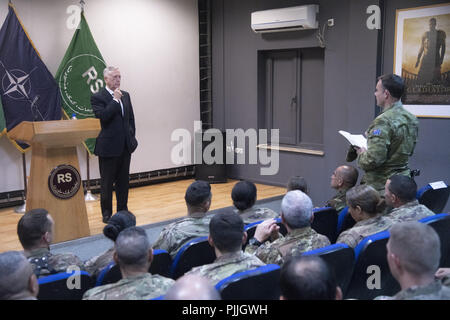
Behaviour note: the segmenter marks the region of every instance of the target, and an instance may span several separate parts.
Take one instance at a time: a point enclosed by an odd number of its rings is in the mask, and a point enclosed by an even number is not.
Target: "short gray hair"
[[[103,75],[104,77],[110,73],[120,68],[113,66],[107,66],[103,71]]]
[[[140,227],[129,227],[121,232],[118,236],[115,243],[115,250],[117,254],[120,266],[143,266],[147,263],[149,251],[151,247],[145,230]]]
[[[394,224],[389,230],[390,234],[389,245],[390,251],[398,257],[406,271],[414,275],[434,274],[439,266],[441,253],[440,250],[440,239],[437,233],[431,226],[414,221],[404,222]]]
[[[311,200],[306,194],[299,190],[294,190],[288,192],[284,197],[281,203],[281,211],[283,215],[285,221],[289,227],[294,229],[299,228],[310,226],[311,217],[313,213],[313,205]]]
[[[32,267],[26,258],[21,252],[15,251],[9,251],[0,254],[0,300],[5,300],[9,299],[15,295],[19,294],[28,290],[28,284],[30,277],[33,273]]]

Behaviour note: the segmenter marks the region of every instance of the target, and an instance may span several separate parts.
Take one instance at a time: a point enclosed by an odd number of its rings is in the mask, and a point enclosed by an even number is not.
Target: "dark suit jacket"
[[[124,115],[123,117],[120,104],[114,100],[111,94],[103,87],[99,92],[91,96],[91,104],[96,118],[100,119],[101,127],[101,131],[97,138],[94,152],[96,156],[105,157],[116,157],[121,155],[125,146],[131,154],[136,148],[138,143],[135,137],[135,123],[133,111],[129,94],[122,90],[123,95],[121,100],[124,108]]]

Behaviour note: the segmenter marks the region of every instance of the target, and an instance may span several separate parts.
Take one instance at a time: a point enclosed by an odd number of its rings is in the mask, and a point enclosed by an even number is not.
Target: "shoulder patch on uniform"
[[[381,134],[381,130],[380,129],[377,129],[373,130],[372,134],[376,136],[382,135]]]

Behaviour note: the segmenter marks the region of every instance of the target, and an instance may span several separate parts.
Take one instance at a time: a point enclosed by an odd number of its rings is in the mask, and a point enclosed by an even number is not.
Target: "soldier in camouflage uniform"
[[[410,175],[410,170],[408,167],[408,159],[413,154],[417,139],[418,133],[418,121],[415,116],[403,108],[401,100],[404,90],[404,83],[401,77],[392,74],[382,76],[378,78],[375,94],[377,105],[383,108],[382,113],[377,117],[373,121],[365,133],[367,138],[367,149],[351,146],[347,155],[347,161],[352,161],[357,158],[358,164],[365,172],[360,184],[368,184],[374,187],[383,197],[385,181],[394,174]]]
[[[352,166],[347,165],[343,165],[336,168],[331,177],[330,187],[338,191],[337,192],[336,195],[331,199],[327,201],[326,206],[335,208],[338,214],[346,205],[346,192],[355,185],[358,179],[358,173],[357,169]]]
[[[217,259],[213,263],[193,268],[187,275],[191,275],[196,274],[208,278],[214,285],[225,278],[237,273],[256,268],[265,265],[260,259],[252,255],[242,251],[242,246],[246,241],[246,234],[244,231],[244,224],[242,218],[234,212],[227,211],[216,215],[211,220],[210,225],[209,244],[214,247]]]
[[[39,288],[38,282],[30,264],[22,253],[17,251],[8,251],[0,254],[0,300],[37,300],[36,298],[38,294]]]
[[[356,224],[351,228],[341,233],[335,243],[343,243],[348,245],[349,247],[354,248],[358,245],[358,243],[366,237],[375,233],[383,231],[389,228],[394,222],[381,214],[384,204],[384,203],[379,194],[374,188],[368,185],[361,185],[351,188],[347,193],[347,203],[349,207],[349,212],[356,222]]]
[[[72,254],[55,254],[51,253],[49,248],[53,238],[54,230],[54,221],[46,209],[33,209],[22,216],[18,223],[17,231],[19,239],[24,249],[24,254],[32,265],[34,273],[38,277],[61,272],[65,272],[69,266],[78,266],[82,271],[84,268],[82,261],[76,256]]]
[[[312,221],[313,213],[313,206],[310,198],[305,194],[298,190],[287,192],[282,201],[281,208],[281,219],[288,232],[286,236],[282,237],[278,232],[279,228],[274,219],[264,221],[257,226],[254,237],[249,242],[245,250],[248,253],[253,254],[267,264],[273,263],[282,265],[286,256],[297,254],[330,245],[330,241],[326,236],[316,233],[310,226]]]
[[[130,227],[121,232],[117,238],[115,244],[115,250],[114,259],[119,266],[122,274],[122,279],[115,283],[96,287],[86,291],[82,298],[85,300],[147,300],[155,298],[165,294],[175,281],[171,279],[158,275],[153,275],[148,272],[153,256],[151,246],[148,240],[145,230],[139,227]]]
[[[187,242],[197,237],[207,236],[209,231],[209,224],[211,217],[206,214],[209,209],[211,204],[211,188],[208,182],[199,180],[192,183],[187,189],[185,197],[188,213],[188,217],[184,218],[169,225],[162,230],[159,237],[153,245],[153,249],[162,249],[167,251],[170,255],[172,259],[174,259],[179,249]]]
[[[240,181],[235,184],[232,190],[231,196],[233,201],[233,204],[236,208],[235,212],[240,214],[242,219],[244,220],[244,224],[248,224],[259,221],[272,218],[278,218],[279,214],[268,208],[256,208],[254,205],[256,201],[257,197],[257,190],[255,184],[249,181]]]
[[[439,265],[441,253],[440,250],[440,240],[438,235],[433,228],[428,225],[413,221],[394,224],[390,230],[390,237],[387,244],[387,258],[389,267],[392,275],[399,283],[402,290],[392,297],[377,297],[377,299],[408,300],[450,300],[450,288],[443,285],[440,281],[435,279],[435,272]]]
[[[425,206],[419,203],[416,198],[417,186],[414,180],[409,177],[400,175],[395,175],[386,181],[385,190],[385,200],[387,205],[393,208],[387,216],[396,222],[418,220],[435,214]]]
[[[114,242],[121,231],[125,229],[136,225],[136,219],[133,213],[125,210],[122,210],[113,215],[108,221],[106,225],[103,230],[103,234],[108,238]],[[97,277],[101,271],[113,261],[114,246],[109,249],[101,254],[94,257],[84,262],[85,270],[90,273],[92,276]]]

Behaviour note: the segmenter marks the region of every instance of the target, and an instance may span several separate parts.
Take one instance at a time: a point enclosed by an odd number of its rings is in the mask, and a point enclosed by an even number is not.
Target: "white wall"
[[[192,134],[194,121],[199,119],[199,69],[197,0],[85,0],[85,16],[98,47],[107,64],[120,67],[122,75],[122,88],[130,93],[136,120],[137,137],[139,145],[132,157],[131,173],[175,167],[170,158],[171,148],[177,144],[170,141],[171,132],[178,128],[187,128]],[[59,0],[12,0],[17,12],[42,58],[52,74],[55,74],[75,31],[67,28],[67,21],[70,15],[65,11],[69,5],[77,5],[79,1]],[[4,136],[0,140],[0,192],[23,189],[22,166],[21,155]],[[82,176],[86,177],[86,160],[85,150],[80,147],[78,151]],[[91,178],[99,178],[97,157],[92,156],[90,162]],[[0,22],[2,25],[7,14],[7,0],[0,0]],[[27,153],[28,169],[31,153]]]

